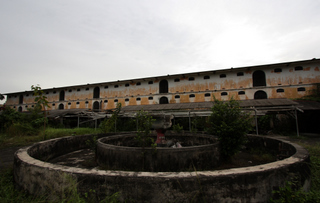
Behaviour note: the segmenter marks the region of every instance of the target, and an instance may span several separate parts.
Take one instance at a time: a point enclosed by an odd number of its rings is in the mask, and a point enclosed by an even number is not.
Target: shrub
[[[239,105],[239,102],[232,98],[228,101],[224,102],[214,99],[214,104],[212,108],[212,113],[208,120],[208,133],[212,134],[217,136],[220,142],[220,153],[223,159],[229,159],[240,150],[242,146],[246,141],[246,135],[252,128],[252,119],[250,115],[242,111]]]

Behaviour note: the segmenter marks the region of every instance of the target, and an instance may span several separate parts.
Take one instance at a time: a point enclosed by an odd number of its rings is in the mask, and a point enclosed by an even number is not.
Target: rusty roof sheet
[[[195,102],[191,103],[184,103],[168,104],[164,104],[142,105],[137,105],[133,106],[133,105],[122,107],[121,111],[123,112],[134,111],[144,110],[145,111],[160,111],[181,110],[194,110],[209,109],[213,106],[213,102]],[[289,99],[261,99],[259,100],[244,100],[240,101],[240,106],[244,108],[255,107],[276,107],[274,106],[281,107],[296,106],[299,104]]]

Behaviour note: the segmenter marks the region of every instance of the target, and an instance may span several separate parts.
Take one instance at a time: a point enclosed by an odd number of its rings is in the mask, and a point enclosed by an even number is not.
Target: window
[[[177,95],[176,94],[175,99],[180,99],[180,97],[181,96]]]
[[[148,97],[148,100],[153,100],[153,97]]]
[[[108,89],[108,86],[103,87],[106,89]]]
[[[205,96],[206,97],[210,97],[212,95],[210,93],[206,93]]]
[[[125,102],[129,102],[129,98],[127,98],[126,97]]]
[[[281,68],[277,68],[273,70],[275,71],[273,72],[277,73],[282,72],[282,69]]]
[[[137,82],[137,84],[135,85],[140,86],[141,84],[141,82]]]
[[[23,95],[20,95],[19,98],[19,104],[22,104],[23,102]]]
[[[167,97],[161,97],[159,101],[160,104],[168,104],[169,102]]]
[[[58,110],[59,108],[60,110],[64,109],[64,105],[63,104],[59,104]]]
[[[161,80],[159,84],[159,93],[168,93],[168,81],[166,80]]]
[[[64,101],[65,99],[65,93],[63,89],[61,92],[60,90],[59,101]]]
[[[189,97],[190,98],[194,98],[196,96],[194,94],[190,94]]]
[[[222,91],[221,96],[225,96],[229,94],[227,92],[223,92]]]
[[[253,87],[260,86],[266,86],[266,82],[265,73],[263,71],[259,70],[258,70],[254,72],[252,76],[253,80]]]
[[[238,95],[245,95],[245,91],[240,91],[239,90]]]
[[[115,99],[114,102],[118,102],[118,99]]]
[[[226,78],[226,74],[220,74],[220,78]]]
[[[100,109],[100,103],[97,101],[96,100],[93,104],[93,111],[98,112]]]
[[[141,101],[141,98],[139,97],[135,99],[137,100],[135,101]]]
[[[114,85],[114,88],[118,88],[120,86],[118,85]]]
[[[55,106],[55,103],[53,103],[52,106]]]
[[[108,103],[108,100],[104,100],[104,103]]]
[[[194,81],[196,79],[193,77],[189,77],[188,81],[189,80],[190,81]]]
[[[305,91],[305,88],[304,87],[301,87],[297,88],[297,91]]]
[[[148,84],[153,84],[153,81],[149,81]]]
[[[298,71],[303,70],[303,67],[301,66],[296,66],[295,69],[295,71]]]
[[[276,91],[277,93],[281,93],[284,92],[284,89],[277,89]]]
[[[78,88],[77,91],[80,91],[80,88]]]
[[[72,92],[72,89],[69,89],[68,92]]]
[[[69,102],[68,105],[71,105],[71,102]]]
[[[210,77],[211,76],[208,75],[204,76],[204,79],[210,79]]]
[[[128,87],[129,85],[129,83],[127,83],[126,82],[125,87]]]
[[[56,91],[53,91],[53,94],[56,94]]]
[[[84,89],[87,91],[90,89],[88,88]]]
[[[180,80],[181,79],[178,78],[174,79],[174,82],[180,82]]]
[[[267,99],[267,93],[264,91],[260,90],[256,92],[255,91],[254,98],[255,99]]]
[[[49,94],[49,92],[46,92],[46,94]],[[28,93],[27,96],[29,96]]]
[[[244,73],[243,72],[239,72],[238,71],[237,76],[244,76]]]
[[[95,87],[93,93],[93,98],[100,98],[100,88],[99,87]]]
[[[79,103],[81,102],[76,102],[77,105],[81,104]]]
[[[85,104],[88,104],[90,102],[86,101]]]

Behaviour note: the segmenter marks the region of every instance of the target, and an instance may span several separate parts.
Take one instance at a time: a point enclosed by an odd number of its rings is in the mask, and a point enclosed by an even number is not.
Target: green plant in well
[[[172,128],[175,133],[181,133],[183,130],[183,126],[179,126],[181,125],[178,123],[174,125],[173,124]]]
[[[104,133],[111,132],[116,132],[116,127],[119,116],[119,114],[121,110],[121,103],[118,103],[116,108],[113,112],[112,116],[110,118],[106,118],[105,120],[101,122],[100,127],[100,128]]]
[[[152,124],[154,121],[154,119],[146,112],[142,110],[138,112],[136,116],[137,128],[137,133],[135,137],[135,139],[140,147],[146,147],[151,145],[154,144],[154,140],[150,137]]]
[[[232,98],[228,101],[224,102],[218,100],[214,98],[214,104],[211,110],[212,112],[208,120],[208,133],[215,135],[218,137],[220,144],[220,153],[223,159],[229,159],[238,152],[246,141],[246,135],[252,128],[252,118],[249,114],[242,111],[240,107],[239,102]]]

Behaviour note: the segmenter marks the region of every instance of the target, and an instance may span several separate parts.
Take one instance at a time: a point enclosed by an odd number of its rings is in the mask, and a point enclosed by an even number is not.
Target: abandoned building
[[[306,60],[235,68],[161,76],[91,84],[77,85],[57,88],[43,89],[49,103],[50,108],[46,109],[52,111],[57,110],[64,111],[76,109],[94,112],[106,112],[115,108],[119,102],[122,104],[123,112],[136,111],[140,109],[155,111],[162,111],[181,110],[185,109],[185,113],[197,109],[208,109],[215,98],[219,100],[227,100],[232,97],[237,100],[240,100],[243,107],[258,109],[280,110],[293,109],[303,111],[304,106],[297,102],[292,101],[314,94],[319,91],[320,77],[320,59]],[[35,105],[33,91],[21,91],[23,92],[6,93],[7,99],[5,105],[22,112]],[[306,105],[309,110],[320,110],[319,103],[315,103]]]

